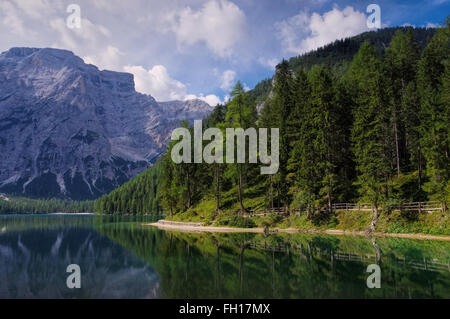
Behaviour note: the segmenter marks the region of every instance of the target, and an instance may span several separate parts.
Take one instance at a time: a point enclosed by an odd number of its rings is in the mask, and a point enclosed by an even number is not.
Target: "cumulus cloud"
[[[259,63],[263,66],[271,70],[275,70],[276,67],[280,61],[276,58],[264,58],[260,57],[258,60]]]
[[[115,47],[110,45],[108,45],[105,49],[99,52],[98,54],[90,55],[82,58],[88,64],[93,64],[101,69],[108,70],[120,70],[122,67],[122,60],[125,56],[125,54]]]
[[[125,66],[124,70],[134,75],[136,91],[152,95],[156,99],[160,101],[177,100],[183,100],[186,95],[186,86],[181,82],[171,78],[166,68],[162,65],[155,65],[150,70],[146,70],[143,66]]]
[[[13,0],[12,2],[24,13],[29,17],[38,20],[44,19],[50,15],[55,13],[62,8],[62,3],[55,3],[55,1],[49,0],[35,0],[31,1],[27,0]]]
[[[196,0],[163,2],[156,0],[134,0],[133,5],[119,0],[81,0],[77,1],[81,8],[81,28],[69,29],[65,23],[70,13],[66,12],[67,3],[50,0],[0,0],[0,52],[14,46],[49,47],[69,50],[83,58],[86,63],[96,65],[99,69],[134,73],[136,88],[140,92],[150,94],[160,101],[177,99],[196,98],[203,100],[212,105],[216,105],[222,99],[207,91],[219,89],[220,84],[227,86],[226,82],[233,79],[225,78],[223,84],[219,81],[221,74],[215,75],[208,73],[206,69],[217,63],[217,57],[228,57],[242,40],[247,27],[243,11],[234,3],[229,0]],[[183,73],[181,79],[174,79],[169,74],[168,69],[184,67],[186,61],[192,62],[197,56],[204,56],[189,67],[197,71]],[[221,59],[224,70],[231,59]],[[190,46],[190,50],[182,50]],[[205,63],[205,69],[200,68]],[[120,15],[120,24],[117,19]]]
[[[103,47],[109,45],[111,33],[107,28],[99,24],[92,23],[89,19],[83,18],[81,20],[81,28],[69,29],[66,25],[66,21],[62,18],[56,18],[49,21],[51,29],[60,36],[57,38],[56,47],[61,45],[66,48],[77,52],[81,46],[85,50],[94,52]]]
[[[177,41],[181,46],[186,45],[193,45],[197,43],[203,43],[216,54],[221,57],[225,57],[231,55],[234,48],[243,38],[246,28],[245,15],[238,6],[232,2],[225,0],[210,0],[203,5],[203,7],[196,11],[188,7],[174,13],[172,17],[172,29],[176,36]]]
[[[230,91],[235,83],[236,79],[236,72],[232,70],[227,70],[223,72],[223,73],[220,80],[221,80],[220,88],[225,91]]]
[[[426,28],[438,28],[442,27],[442,25],[438,23],[433,23],[429,22],[428,24],[427,22]]]
[[[219,104],[223,103],[217,95],[212,94],[205,96],[203,96],[203,94],[198,95],[190,94],[185,97],[185,100],[199,99],[207,103],[211,106],[215,106],[218,104]]]
[[[155,65],[150,70],[146,70],[143,66],[125,66],[124,71],[134,75],[135,87],[138,92],[151,95],[158,101],[184,100],[199,99],[204,101],[210,105],[214,106],[221,102],[220,98],[212,94],[206,96],[202,94],[197,95],[193,94],[188,94],[186,85],[170,76],[166,68],[162,65]]]
[[[0,2],[0,12],[4,13],[3,19],[2,17],[3,30],[8,29],[15,35],[24,36],[26,32],[23,20],[16,11],[16,7],[11,3],[7,2]]]
[[[306,12],[302,12],[288,19],[275,24],[279,37],[286,52],[300,54],[316,49],[329,43],[335,40],[350,37],[361,33],[368,30],[366,20],[365,14],[354,9],[349,6],[341,10],[336,8],[323,14],[313,13],[310,17]]]

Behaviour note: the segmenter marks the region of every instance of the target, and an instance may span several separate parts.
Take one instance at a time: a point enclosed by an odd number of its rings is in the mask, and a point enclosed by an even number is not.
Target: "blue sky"
[[[272,76],[275,65],[283,58],[288,58],[308,51],[340,38],[351,36],[369,30],[366,21],[369,14],[365,12],[369,4],[378,4],[381,10],[381,23],[383,27],[407,25],[430,27],[443,23],[450,12],[450,0],[411,1],[389,0],[352,1],[306,0],[144,0],[72,0],[68,1],[48,0],[0,0],[0,50],[4,51],[15,46],[42,47],[53,47],[70,50],[84,59],[102,69],[134,73],[137,91],[153,95],[159,101],[176,99],[201,98],[212,104],[225,100],[236,80],[240,80],[250,89],[262,79]],[[81,10],[81,28],[70,29],[67,25],[67,6],[72,3],[78,5]]]

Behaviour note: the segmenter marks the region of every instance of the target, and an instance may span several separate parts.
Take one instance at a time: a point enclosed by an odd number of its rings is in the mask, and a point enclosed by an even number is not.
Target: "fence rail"
[[[404,203],[400,205],[396,205],[389,208],[391,210],[409,211],[428,212],[439,211],[443,212],[447,210],[444,204],[439,202],[433,201],[428,202],[414,202]],[[286,215],[300,213],[303,211],[298,208],[294,209],[290,209],[287,207],[282,207],[278,208],[269,208],[262,210],[249,210],[243,217],[249,217],[264,216],[275,213],[281,215]],[[332,210],[341,210],[372,211],[373,208],[372,204],[366,203],[336,203],[332,205]],[[387,208],[379,207],[378,206],[379,211]]]
[[[445,211],[446,208],[444,204],[437,202],[429,201],[431,202],[414,202],[404,203],[390,207],[391,210],[410,211],[417,211],[421,212],[423,211],[427,212],[436,211]],[[367,203],[337,203],[332,205],[333,209],[338,210],[355,210],[368,211],[372,211],[372,205]],[[379,210],[383,210],[383,207],[379,207]]]

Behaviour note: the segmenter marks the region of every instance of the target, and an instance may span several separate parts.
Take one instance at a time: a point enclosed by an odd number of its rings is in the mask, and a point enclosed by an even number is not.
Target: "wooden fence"
[[[439,202],[433,201],[435,202],[416,202],[404,203],[400,205],[396,205],[389,208],[391,210],[410,211],[427,212],[439,211],[444,212],[446,209],[445,205]],[[263,210],[250,210],[244,217],[264,216],[275,213],[276,214],[283,215],[296,214],[301,213],[301,210],[297,208],[295,209],[290,209],[287,207],[283,207],[279,208],[270,208]],[[367,211],[372,211],[373,209],[372,204],[366,203],[337,203],[332,205],[332,210]],[[377,208],[381,211],[386,208],[380,207]]]
[[[439,211],[445,211],[445,205],[439,202],[434,202],[415,202],[405,203],[397,205],[390,207],[391,210],[410,211],[426,212]],[[368,211],[372,211],[372,205],[367,203],[338,203],[332,205],[334,210],[353,210]],[[383,210],[383,207],[379,207],[379,210]]]

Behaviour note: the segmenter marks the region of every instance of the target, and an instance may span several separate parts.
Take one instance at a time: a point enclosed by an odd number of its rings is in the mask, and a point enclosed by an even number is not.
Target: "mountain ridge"
[[[171,132],[183,120],[201,119],[213,109],[201,100],[157,102],[152,96],[136,92],[133,74],[104,70],[100,71],[97,67],[86,63],[70,51],[48,48],[25,48],[15,47],[0,54],[0,191],[7,193],[37,197],[61,197],[79,200],[96,198],[114,189],[152,165],[156,157],[164,151]]]

